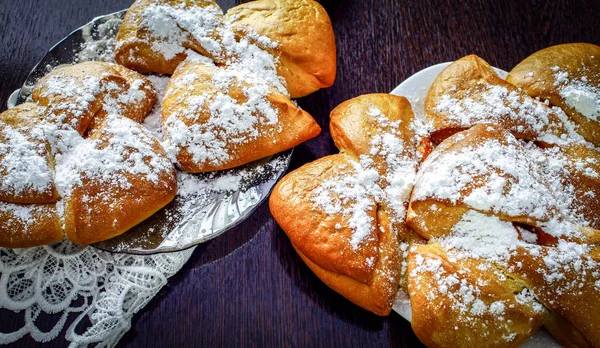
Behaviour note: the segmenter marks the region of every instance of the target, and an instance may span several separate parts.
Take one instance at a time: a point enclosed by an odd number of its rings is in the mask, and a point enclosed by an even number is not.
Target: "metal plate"
[[[92,245],[98,248],[112,252],[139,254],[143,255],[184,250],[216,237],[244,221],[264,202],[277,182],[288,169],[292,153],[292,149],[273,156],[232,170],[194,175],[178,172],[178,183],[181,190],[172,202],[149,218],[120,236]],[[76,63],[88,60],[99,60],[110,61],[114,47],[114,40],[126,11],[125,10],[96,18],[84,26],[74,31],[54,46],[29,74],[22,88],[14,93],[14,97],[9,100],[9,107],[25,102],[30,98],[32,88],[38,80],[57,66]],[[182,183],[192,181],[199,187],[198,192],[188,192],[181,194]],[[227,190],[235,180],[236,191]],[[223,189],[223,182],[229,183]]]

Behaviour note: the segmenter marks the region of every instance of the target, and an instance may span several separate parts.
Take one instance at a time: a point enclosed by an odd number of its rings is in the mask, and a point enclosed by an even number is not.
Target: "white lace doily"
[[[91,247],[81,247],[66,241],[55,245],[24,249],[0,249],[0,309],[24,313],[23,326],[14,332],[0,332],[0,344],[8,344],[16,341],[29,334],[36,342],[47,342],[54,339],[65,330],[65,325],[69,316],[74,313],[78,317],[66,328],[65,335],[71,347],[86,346],[95,342],[102,347],[113,347],[130,328],[132,317],[152,299],[166,283],[168,278],[178,272],[192,254],[194,249],[174,253],[143,256],[107,253]],[[50,331],[42,331],[36,325],[36,320],[43,314],[61,316]]]

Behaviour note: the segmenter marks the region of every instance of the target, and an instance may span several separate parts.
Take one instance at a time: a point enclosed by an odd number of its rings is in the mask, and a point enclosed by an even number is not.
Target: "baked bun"
[[[413,311],[413,328],[418,337],[429,346],[451,347],[466,341],[477,346],[515,346],[531,336],[542,323],[547,323],[549,330],[564,342],[573,342],[582,337],[588,343],[599,342],[596,331],[590,328],[599,324],[600,316],[586,313],[583,307],[598,308],[600,289],[594,285],[600,276],[596,270],[598,264],[593,249],[600,240],[600,231],[596,229],[599,213],[593,207],[597,206],[600,189],[595,162],[597,150],[585,146],[540,148],[517,140],[510,132],[499,127],[480,124],[446,139],[434,150],[421,167],[413,190],[406,222],[418,233],[430,241],[428,247],[413,247],[408,258],[409,294]],[[558,319],[573,330],[562,330],[554,323]],[[433,322],[446,323],[442,325],[427,325]]]
[[[420,158],[420,139],[412,130],[413,114],[406,98],[383,94],[374,94],[357,97],[342,104],[331,112],[331,134],[341,153],[323,158],[302,167],[284,177],[275,188],[270,199],[270,209],[275,219],[287,234],[299,254],[307,264],[326,284],[358,305],[379,315],[389,315],[402,275],[401,250],[407,250],[407,244],[419,239],[403,222],[407,202],[417,164]]]
[[[466,258],[459,254],[448,251],[436,242],[426,245],[418,245],[411,249],[408,259],[408,285],[412,311],[412,328],[421,341],[429,347],[505,347],[516,346],[525,342],[544,322],[549,313],[547,309],[533,297],[524,283],[509,276],[486,261],[476,258]]]
[[[140,124],[120,116],[108,115],[86,141],[75,148],[62,160],[63,164],[59,174],[73,176],[65,183],[64,194],[64,211],[66,218],[66,237],[75,243],[85,245],[105,240],[121,234],[149,217],[166,205],[175,197],[177,186],[175,170],[159,141]]]
[[[561,109],[550,107],[528,95],[523,91],[499,77],[489,64],[475,55],[470,55],[456,61],[443,70],[434,81],[425,100],[425,111],[427,120],[432,123],[433,129],[431,137],[436,144],[455,133],[469,128],[477,124],[498,124],[511,132],[519,139],[534,140],[542,143],[553,144],[577,141],[582,138],[576,131],[576,127]]]
[[[159,142],[140,123],[152,107],[156,99],[155,91],[150,82],[140,74],[110,63],[90,62],[56,69],[40,80],[33,90],[33,103],[26,103],[0,113],[0,246],[13,248],[34,246],[57,242],[66,237],[78,244],[88,244],[108,239],[120,234],[141,222],[173,199],[176,192],[176,176],[172,163]]]
[[[517,65],[507,76],[507,81],[521,88],[532,97],[541,99],[561,108],[579,127],[579,131],[585,139],[596,146],[600,146],[600,46],[584,43],[573,43],[548,47],[533,54]]]
[[[320,134],[320,128],[311,116],[296,105],[284,94],[258,75],[249,71],[215,66],[211,62],[188,60],[180,65],[169,82],[162,109],[164,137],[171,145],[176,156],[178,165],[183,171],[196,173],[227,169],[235,167],[269,156],[293,147]]]
[[[156,94],[150,82],[140,74],[117,65],[103,62],[86,62],[79,64],[58,68],[42,78],[34,87],[32,94],[32,98],[35,103],[46,108],[44,119],[59,126],[68,125],[83,135],[93,122],[98,123],[108,113],[123,115],[140,123],[150,111],[156,101]]]
[[[359,305],[383,316],[388,313],[393,299],[391,288],[398,287],[409,294],[412,326],[419,339],[429,347],[516,347],[526,342],[543,325],[561,345],[572,347],[600,347],[600,150],[587,140],[587,126],[571,118],[558,106],[536,99],[542,97],[502,80],[486,62],[472,54],[448,66],[435,80],[426,98],[424,119],[415,119],[405,98],[375,94],[358,97],[341,104],[331,114],[331,136],[342,153],[319,159],[287,175],[273,190],[270,209],[303,260],[326,284]],[[600,68],[580,58],[578,63],[590,77],[598,75]],[[596,56],[595,48],[579,44],[581,58]],[[554,84],[554,80],[540,79],[540,85]],[[397,258],[384,254],[396,248]],[[574,77],[583,83],[587,78]]]
[[[216,60],[222,60],[223,52],[220,44],[218,30],[222,27],[223,17],[222,10],[215,1],[209,0],[136,0],[128,10],[122,23],[117,38],[117,44],[115,52],[115,61],[128,68],[144,73],[172,74],[180,63],[186,59],[188,49]]]
[[[0,114],[0,201],[11,203],[31,204],[36,203],[53,203],[59,199],[54,180],[54,164],[50,147],[43,129],[40,125],[41,121],[39,117],[40,108],[36,104],[30,103],[25,103],[4,112]]]
[[[332,25],[328,15],[324,8],[318,2],[311,0],[259,0],[245,3],[229,9],[225,17],[238,36],[260,37],[267,38],[270,42],[262,44],[258,41],[260,47],[270,52],[278,61],[277,70],[278,74],[285,79],[287,88],[291,98],[297,98],[305,96],[323,88],[333,85],[336,73],[336,45]]]
[[[287,94],[293,98],[301,97],[333,84],[336,72],[336,46],[331,22],[326,12],[320,4],[312,0],[262,0],[249,2],[230,9],[225,17],[214,0],[137,0],[127,12],[117,37],[116,62],[139,72],[151,72],[172,75],[180,63],[193,54],[202,55],[220,66],[232,65],[243,61],[246,66],[258,64],[259,68],[268,67],[279,74],[280,83],[287,87]]]

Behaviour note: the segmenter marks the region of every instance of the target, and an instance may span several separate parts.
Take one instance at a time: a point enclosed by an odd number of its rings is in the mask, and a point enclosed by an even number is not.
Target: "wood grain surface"
[[[356,347],[419,346],[408,322],[393,312],[389,318],[380,318],[355,306],[329,289],[315,277],[294,252],[289,241],[270,216],[267,205],[263,205],[248,221],[217,239],[198,247],[188,263],[134,319],[131,329],[119,343],[122,347],[233,346],[293,346]],[[554,44],[580,41],[600,44],[600,28],[597,24],[600,1],[482,0],[443,1],[423,0],[322,0],[333,21],[338,47],[338,76],[334,86],[302,99],[298,102],[318,120],[324,131],[319,137],[299,147],[293,157],[292,168],[336,151],[328,133],[328,113],[339,103],[360,94],[374,92],[388,92],[412,74],[433,64],[456,59],[474,52],[496,66],[507,70],[534,51]],[[0,0],[0,110],[4,110],[6,100],[12,91],[21,85],[29,71],[53,44],[94,17],[128,7],[133,0]],[[4,310],[0,314],[0,331],[7,332],[23,326],[23,313],[10,313]],[[14,344],[21,347],[37,345],[29,336]],[[49,328],[56,318],[41,318],[36,325]],[[68,344],[62,335],[47,346],[64,346]],[[236,1],[218,1],[224,9],[231,7]]]

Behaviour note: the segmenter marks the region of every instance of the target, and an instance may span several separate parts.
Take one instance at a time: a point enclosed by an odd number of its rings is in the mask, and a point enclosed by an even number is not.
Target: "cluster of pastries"
[[[135,2],[126,15],[117,38],[115,59],[119,64],[141,72],[172,74],[163,103],[163,131],[169,152],[173,154],[180,169],[194,173],[228,169],[289,149],[319,134],[321,129],[311,116],[296,105],[290,98],[301,97],[333,84],[336,72],[336,57],[335,40],[330,20],[323,7],[313,0],[262,0],[249,2],[232,8],[225,15],[213,0],[140,0]]]
[[[226,15],[213,0],[137,0],[127,12],[117,37],[116,63],[92,62],[57,68],[39,81],[33,89],[32,101],[0,113],[0,246],[18,248],[54,243],[66,238],[78,244],[88,244],[108,239],[125,232],[168,204],[177,195],[177,177],[175,168],[192,173],[221,170],[239,166],[293,147],[319,134],[320,128],[313,118],[290,99],[303,96],[334,83],[336,65],[335,41],[330,21],[324,9],[315,1],[262,0],[250,2],[230,9]],[[157,92],[149,80],[139,73],[172,74],[162,104],[162,139],[158,139],[141,124],[157,102]]]
[[[151,109],[156,99],[153,87],[145,77],[121,66],[100,62],[90,62],[56,69],[38,82],[34,88],[31,102],[22,104],[0,114],[0,245],[7,247],[27,247],[57,242],[66,237],[76,243],[87,244],[119,235],[150,216],[174,198],[176,191],[176,178],[174,168],[159,141],[139,123]]]
[[[271,211],[304,261],[325,283],[358,305],[382,316],[390,312],[398,289],[409,294],[412,313],[412,326],[419,339],[429,347],[477,346],[512,347],[526,342],[542,325],[564,346],[600,347],[600,151],[597,137],[600,118],[600,47],[584,43],[554,46],[535,53],[516,66],[504,80],[482,59],[474,55],[457,60],[440,73],[427,94],[424,117],[415,117],[406,98],[389,95],[364,95],[345,102],[331,113],[331,134],[340,153],[309,163],[286,176],[276,187],[270,201]]]

